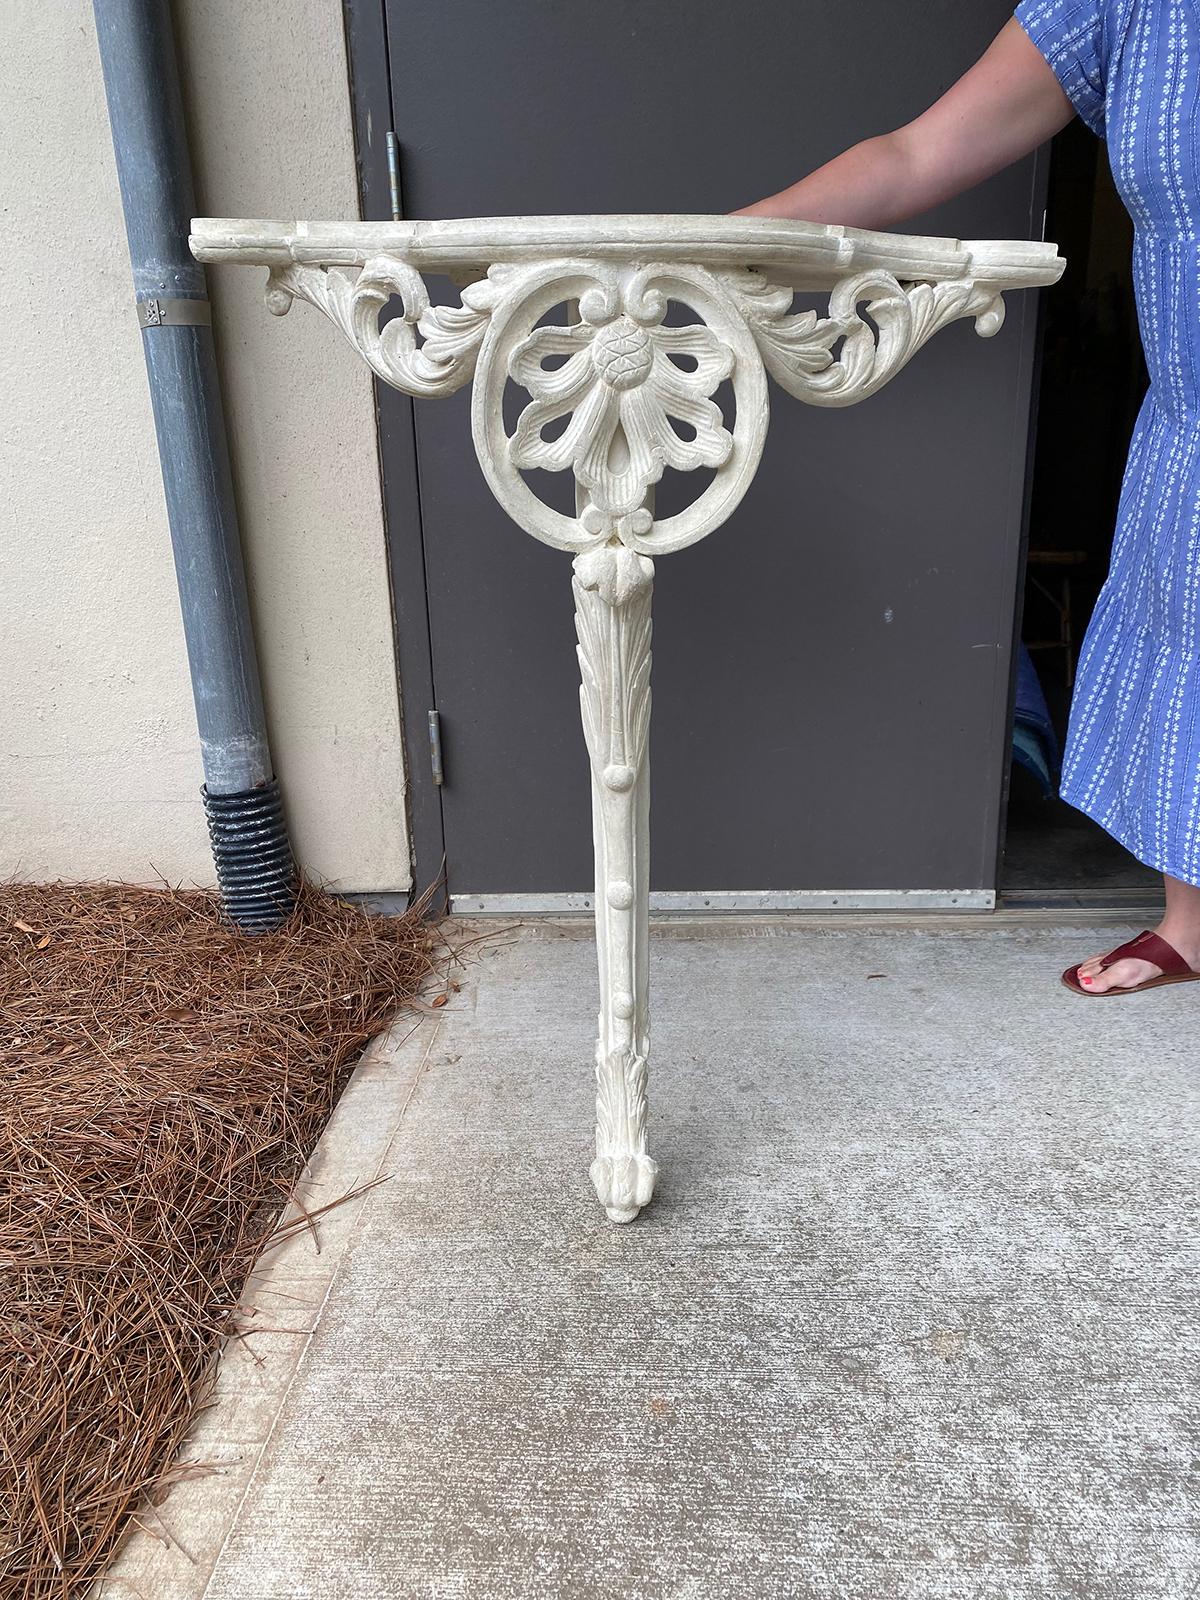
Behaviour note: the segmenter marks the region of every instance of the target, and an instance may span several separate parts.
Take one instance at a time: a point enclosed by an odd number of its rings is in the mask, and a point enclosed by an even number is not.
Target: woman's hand
[[[1067,124],[1075,112],[1050,67],[1015,18],[1007,23],[983,57],[921,116],[896,131],[860,143],[785,190],[731,214],[788,218],[869,228],[887,228],[972,187],[1031,152]]]

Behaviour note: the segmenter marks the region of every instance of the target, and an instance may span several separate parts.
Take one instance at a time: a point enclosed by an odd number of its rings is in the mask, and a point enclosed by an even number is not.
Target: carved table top
[[[195,218],[190,243],[194,254],[204,262],[278,265],[289,261],[360,267],[374,255],[396,255],[420,270],[458,275],[495,264],[580,254],[594,260],[642,258],[707,266],[757,268],[774,282],[802,290],[828,290],[853,273],[884,271],[903,281],[937,282],[968,277],[1003,289],[1049,285],[1057,281],[1066,265],[1054,244],[1035,241],[971,241],[875,232],[794,220],[699,214],[598,214],[496,217],[394,222],[324,222]]]

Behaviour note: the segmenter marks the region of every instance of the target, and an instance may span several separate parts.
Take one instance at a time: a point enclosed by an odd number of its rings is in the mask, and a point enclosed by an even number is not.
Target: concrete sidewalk
[[[1056,981],[1066,962],[1118,941],[1108,930],[966,928],[940,932],[669,929],[653,938],[652,1152],[661,1165],[657,1197],[629,1228],[608,1224],[589,1187],[595,954],[588,938],[534,924],[475,954],[452,1003],[363,1063],[315,1159],[308,1204],[321,1204],[381,1170],[391,1179],[321,1221],[322,1254],[301,1239],[262,1271],[250,1296],[263,1331],[230,1346],[216,1400],[185,1455],[218,1469],[174,1490],[160,1513],[171,1544],[140,1536],[124,1553],[104,1593],[158,1600],[591,1600],[1184,1600],[1200,1593],[1200,1135],[1200,990],[1182,986],[1106,1005],[1073,998]]]

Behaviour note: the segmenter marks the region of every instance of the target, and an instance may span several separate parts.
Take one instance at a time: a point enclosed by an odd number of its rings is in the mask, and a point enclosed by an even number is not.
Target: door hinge
[[[428,718],[431,767],[434,784],[441,786],[444,781],[440,727],[440,714],[435,710],[429,710]]]
[[[389,129],[386,134],[386,149],[392,219],[395,223],[401,220],[400,178],[399,169],[399,151],[395,132]]]

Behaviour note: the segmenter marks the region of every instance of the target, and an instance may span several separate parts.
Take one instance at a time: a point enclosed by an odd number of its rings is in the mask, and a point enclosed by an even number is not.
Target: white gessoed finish
[[[322,310],[384,382],[417,397],[446,395],[473,381],[472,433],[479,464],[498,502],[527,533],[572,554],[583,724],[592,773],[600,995],[594,1185],[610,1219],[628,1222],[651,1197],[657,1168],[647,1152],[649,755],[652,559],[706,537],[736,509],[758,469],[768,422],[767,373],[793,397],[814,406],[843,407],[876,393],[942,326],[967,317],[985,337],[1002,327],[1004,290],[1052,284],[1065,266],[1053,244],[908,237],[754,217],[602,216],[462,219],[442,222],[322,223],[197,219],[190,244],[200,261],[267,266],[267,308],[282,316],[298,298]],[[667,468],[684,472],[711,468],[711,482],[686,509],[660,520],[654,516],[654,486]],[[522,476],[529,469],[573,472],[577,514],[569,517],[540,501]],[[446,273],[462,286],[459,306],[431,306],[421,272]],[[510,380],[530,395],[511,435],[504,425],[502,399]],[[795,292],[828,294],[828,313],[792,309]],[[732,385],[736,412],[729,428],[713,396],[725,379]],[[685,306],[697,319],[683,327],[666,321],[670,303]],[[562,324],[537,326],[545,314],[566,306]],[[380,313],[394,298],[400,313],[381,326]]]

